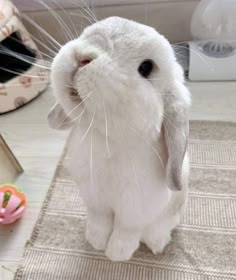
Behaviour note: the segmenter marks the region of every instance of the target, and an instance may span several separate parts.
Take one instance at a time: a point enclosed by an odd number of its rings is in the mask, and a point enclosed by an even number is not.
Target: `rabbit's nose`
[[[81,57],[79,60],[79,67],[83,67],[87,65],[91,62],[92,62],[93,58],[91,57]]]

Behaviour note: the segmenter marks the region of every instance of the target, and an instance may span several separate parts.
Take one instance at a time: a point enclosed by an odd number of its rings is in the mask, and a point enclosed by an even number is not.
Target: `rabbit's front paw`
[[[110,237],[113,225],[113,219],[111,213],[106,214],[102,214],[98,212],[92,211],[88,208],[88,213],[86,229],[86,240],[97,250],[102,250],[104,251],[106,249],[109,238]]]
[[[103,250],[103,252],[106,248],[109,237],[109,233],[111,232],[103,228],[98,228],[97,226],[91,227],[92,226],[87,226],[86,231],[86,240],[92,245],[94,249],[99,250]]]
[[[125,261],[129,260],[132,256],[133,254],[139,246],[139,237],[136,233],[133,234],[116,230],[114,230],[109,240],[108,245],[106,251],[106,256],[110,259],[114,261]]]
[[[154,254],[158,254],[163,252],[165,248],[171,240],[171,238],[170,234],[166,234],[168,235],[158,236],[153,236],[153,238],[145,241],[146,245],[151,249]]]

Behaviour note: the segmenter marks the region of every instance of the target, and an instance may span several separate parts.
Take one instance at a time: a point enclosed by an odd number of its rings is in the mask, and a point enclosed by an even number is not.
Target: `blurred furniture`
[[[14,0],[14,3],[23,11],[31,17],[44,28],[52,34],[53,34],[55,38],[62,42],[64,40],[63,35],[54,18],[47,9],[47,5],[52,8],[57,9],[57,13],[70,25],[70,21],[66,15],[61,9],[64,8],[68,14],[69,13],[79,32],[82,15],[82,13],[88,16],[85,11],[83,11],[79,8],[83,2],[89,7],[93,9],[98,19],[100,19],[111,16],[120,16],[135,20],[152,26],[167,37],[170,41],[175,42],[186,41],[191,39],[190,32],[190,25],[192,13],[200,0],[116,0],[52,0],[43,0],[43,4],[35,0],[30,1],[26,0]],[[83,25],[89,24],[89,22],[83,21]]]
[[[20,14],[10,0],[0,0],[0,114],[12,111],[24,105],[32,100],[44,91],[48,83],[47,74],[47,67],[43,66],[43,61],[37,47],[22,22]]]

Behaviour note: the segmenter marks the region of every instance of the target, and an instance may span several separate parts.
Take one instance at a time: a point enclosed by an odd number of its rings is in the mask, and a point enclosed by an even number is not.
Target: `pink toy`
[[[26,206],[27,202],[25,194],[19,189],[16,187],[12,185],[4,184],[6,185],[0,185],[0,224],[9,224],[13,223],[17,220],[23,216]]]

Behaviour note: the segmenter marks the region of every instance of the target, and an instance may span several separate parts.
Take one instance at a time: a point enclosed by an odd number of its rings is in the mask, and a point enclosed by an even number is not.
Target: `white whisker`
[[[94,184],[93,171],[93,127],[91,127],[91,136],[90,151],[90,176],[92,186]]]
[[[167,120],[174,128],[175,129],[177,130],[177,128],[173,122],[168,118],[166,114],[162,113],[163,118]]]
[[[96,111],[96,108],[94,108],[94,110],[92,118],[90,123],[86,131],[81,139],[80,144],[83,142],[87,135],[93,123]]]
[[[138,178],[134,163],[132,158],[130,157],[132,156],[129,156],[132,168],[134,176],[134,179],[137,186],[140,191],[140,188],[141,190],[140,185],[138,181]]]
[[[37,60],[33,57],[27,56],[20,54],[17,53],[9,50],[4,48],[0,47],[0,51],[0,53],[17,58],[20,60],[32,65],[37,66],[35,67],[40,67],[40,68],[49,70],[52,69],[48,67],[37,63],[32,62],[35,60]],[[32,61],[26,59],[23,57],[29,57]],[[3,50],[1,50],[1,49],[5,49]]]
[[[97,19],[95,15],[88,5],[82,0],[81,0],[82,4],[81,6],[79,3],[78,3],[74,1],[71,2],[77,7],[81,9],[86,13],[87,13],[87,15],[91,17],[94,21],[95,22],[97,22]]]
[[[125,142],[123,137],[123,141],[122,141],[125,146],[122,145],[125,153],[128,157],[129,160],[131,164],[131,168],[133,172],[134,176],[134,180],[136,185],[139,190],[141,189],[138,181],[138,178],[134,163],[134,162],[128,150],[126,144],[126,140]]]
[[[63,31],[64,29],[64,34],[67,35],[67,39],[70,40],[74,39],[74,37],[71,31],[68,27],[65,22],[59,14],[53,9],[44,2],[40,0],[37,0],[39,3],[47,9],[48,9],[49,13],[54,17],[61,27]]]
[[[214,71],[215,70],[210,63],[209,64],[205,58],[204,60],[204,58],[201,54],[201,53],[197,51],[192,49],[193,53],[194,54],[198,56],[207,66],[211,71]],[[177,47],[183,48],[189,50],[189,48],[184,46],[179,46]]]
[[[64,122],[64,124],[72,123],[79,119],[81,116],[81,119],[78,121],[80,122],[82,118],[84,113],[86,109],[86,104],[83,110],[76,118],[72,119],[68,120],[70,121]]]
[[[53,45],[59,47],[59,49],[63,46],[53,37],[44,29],[38,24],[34,21],[28,16],[26,14],[22,14],[22,17],[31,24],[39,31],[43,34],[55,44]]]
[[[20,75],[26,77],[39,78],[40,80],[41,76],[37,75],[39,76],[33,75],[24,74],[23,72],[19,72],[8,69],[4,67],[0,67],[0,69],[4,70],[5,71],[13,74]]]
[[[95,22],[91,21],[91,19],[87,16],[81,12],[79,13],[81,14],[73,13],[75,12],[70,12],[70,15],[72,15],[76,17],[81,17],[88,20],[89,23],[92,24]]]
[[[40,40],[34,35],[31,33],[30,34],[30,35],[34,41],[41,45],[41,46],[47,50],[54,55],[58,54],[57,53],[57,52],[53,50],[48,46]],[[53,60],[53,56],[51,56],[40,50],[40,54],[41,53],[44,55],[48,57],[52,60]],[[41,35],[40,33],[39,35]]]
[[[107,115],[104,102],[103,100],[104,118],[105,116],[105,127],[106,141],[106,145],[108,156],[109,158],[110,156],[110,152],[108,138],[108,124]]]
[[[146,26],[147,23],[148,9],[148,4],[146,1],[145,6],[145,15],[144,20]]]
[[[154,147],[152,145],[151,147],[159,159],[163,168],[164,168],[164,164],[161,157]]]
[[[92,93],[91,93],[87,95],[85,99],[81,100],[83,101],[81,102],[72,109],[66,116],[61,123],[62,125],[67,118],[68,117],[77,109],[90,97]],[[71,120],[70,122],[72,122]]]
[[[161,157],[155,148],[142,137],[140,135],[136,130],[136,129],[131,126],[130,127],[140,139],[141,139],[149,146],[150,146],[157,156],[160,161],[161,164],[164,169],[164,164],[162,159]]]
[[[75,27],[75,25],[72,20],[70,16],[69,17],[69,12],[67,12],[65,8],[59,3],[55,0],[52,0],[63,12],[66,17],[69,21],[72,28],[73,28],[74,34],[72,33],[74,35],[78,37],[79,35]],[[69,26],[68,27],[69,29]]]
[[[7,88],[11,88],[12,86],[12,88],[20,86],[22,87],[22,84],[20,83],[13,83],[9,85],[7,85]],[[37,82],[32,82],[29,84],[34,85],[41,84],[44,82],[42,81],[35,81]]]
[[[49,51],[53,51],[49,48],[38,39],[32,34],[30,34],[30,35],[34,41],[38,42],[39,44],[43,45],[44,48],[48,48]],[[11,40],[12,40],[21,44],[22,44],[22,41],[12,36],[11,35]],[[39,52],[45,56],[47,56],[51,60],[54,58],[45,53],[40,50]],[[23,55],[26,57],[30,57],[31,56]],[[4,48],[8,50],[6,47]],[[3,48],[2,46],[1,48]],[[56,55],[56,52],[55,53]]]

